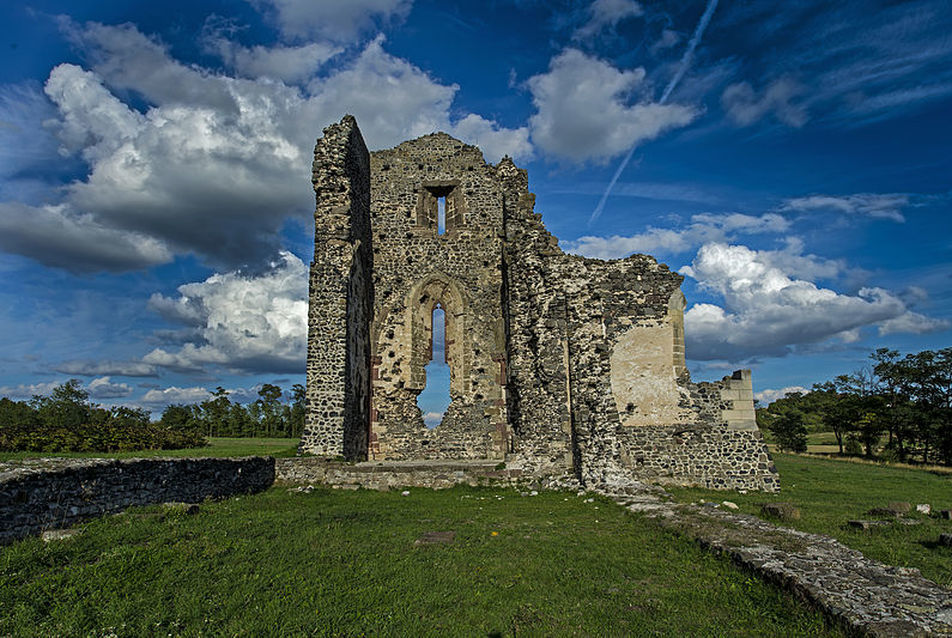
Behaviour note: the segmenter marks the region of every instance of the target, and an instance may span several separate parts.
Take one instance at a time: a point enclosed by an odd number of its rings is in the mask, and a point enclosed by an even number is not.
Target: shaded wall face
[[[328,126],[315,148],[313,183],[316,195],[314,260],[311,265],[309,291],[307,375],[305,426],[300,446],[302,452],[325,456],[358,459],[366,456],[369,413],[369,323],[373,304],[370,280],[373,267],[371,253],[369,155],[354,118],[344,118],[341,123]]]
[[[369,459],[503,458],[508,448],[507,416],[505,404],[505,365],[506,355],[502,277],[502,198],[494,168],[485,163],[479,150],[439,133],[371,155],[374,313],[371,328],[371,401]],[[450,403],[441,423],[435,429],[426,429],[416,398],[425,385],[425,366],[430,361],[432,342],[432,309],[439,303],[446,312],[446,356],[451,376]],[[445,213],[445,232],[438,234],[437,217],[441,198]]]

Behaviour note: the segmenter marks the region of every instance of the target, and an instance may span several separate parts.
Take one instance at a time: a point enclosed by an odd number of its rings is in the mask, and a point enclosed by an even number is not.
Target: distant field
[[[213,437],[209,439],[210,445],[205,447],[174,450],[149,450],[129,452],[105,453],[86,452],[80,453],[65,452],[61,453],[26,452],[0,452],[0,461],[44,457],[71,458],[135,458],[160,456],[167,457],[193,456],[200,457],[228,457],[258,455],[267,455],[279,457],[295,456],[298,439],[280,438],[241,438]]]
[[[771,501],[789,501],[800,508],[803,518],[783,524],[806,531],[827,534],[873,558],[888,564],[919,568],[925,576],[946,587],[952,588],[952,548],[937,546],[939,533],[952,533],[952,522],[913,513],[908,516],[917,521],[916,525],[896,525],[871,531],[854,530],[846,527],[847,520],[884,518],[869,515],[868,511],[875,507],[885,507],[892,501],[906,501],[912,504],[927,503],[935,510],[952,508],[952,475],[916,469],[906,469],[773,453],[780,474],[782,491],[778,496],[755,493],[743,494],[692,489],[669,489],[680,502],[689,502],[704,499],[718,502],[729,500],[738,504],[743,512],[760,515],[760,503]]]
[[[47,544],[34,537],[0,550],[0,635],[135,635],[568,636],[779,636],[841,635],[826,628],[821,618],[776,589],[746,575],[682,537],[676,536],[602,498],[586,504],[584,497],[554,492],[524,497],[512,490],[459,488],[441,491],[411,489],[409,494],[319,489],[309,493],[290,493],[284,488],[203,506],[195,516],[155,505],[87,523],[79,537]],[[452,532],[450,543],[420,544],[428,532]]]

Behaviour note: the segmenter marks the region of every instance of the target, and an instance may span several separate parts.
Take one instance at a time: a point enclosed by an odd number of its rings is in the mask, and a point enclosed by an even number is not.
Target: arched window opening
[[[441,304],[437,303],[432,312],[431,349],[431,359],[425,367],[425,386],[417,398],[417,404],[423,413],[424,422],[427,428],[435,428],[442,420],[450,401],[450,372],[446,352],[446,316]]]

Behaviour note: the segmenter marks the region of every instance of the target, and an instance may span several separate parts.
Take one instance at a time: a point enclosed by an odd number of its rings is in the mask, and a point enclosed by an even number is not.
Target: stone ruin
[[[564,253],[535,212],[526,172],[506,157],[495,166],[486,162],[480,150],[440,132],[369,153],[354,117],[348,116],[325,129],[315,148],[313,183],[316,195],[314,260],[310,272],[306,421],[299,451],[319,456],[359,461],[494,460],[529,477],[573,477],[589,487],[624,477],[661,483],[776,491],[778,477],[755,421],[750,371],[740,370],[715,383],[692,383],[685,364],[682,277],[645,254],[607,262]],[[416,398],[426,385],[425,365],[430,361],[434,308],[445,311],[445,355],[450,371],[450,404],[437,428],[427,428]],[[445,211],[445,229],[438,226],[439,210]]]

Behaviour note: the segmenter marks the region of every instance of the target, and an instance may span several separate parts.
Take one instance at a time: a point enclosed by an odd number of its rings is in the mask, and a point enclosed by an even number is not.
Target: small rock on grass
[[[426,532],[419,538],[414,541],[414,546],[437,544],[451,544],[455,539],[455,531],[432,531],[430,532]]]
[[[887,507],[890,510],[898,514],[905,514],[911,511],[912,507],[909,502],[900,502],[890,502]]]
[[[721,504],[726,508],[732,510],[738,510],[739,508],[737,504],[733,502],[724,500]]]
[[[916,512],[927,515],[931,513],[931,504],[916,504]]]
[[[799,508],[790,503],[781,502],[775,503],[767,503],[761,506],[761,511],[764,515],[774,517],[783,520],[799,520],[801,516]]]
[[[75,529],[65,529],[63,530],[47,530],[42,532],[40,536],[43,541],[48,543],[53,541],[69,539],[79,534],[81,530]]]

